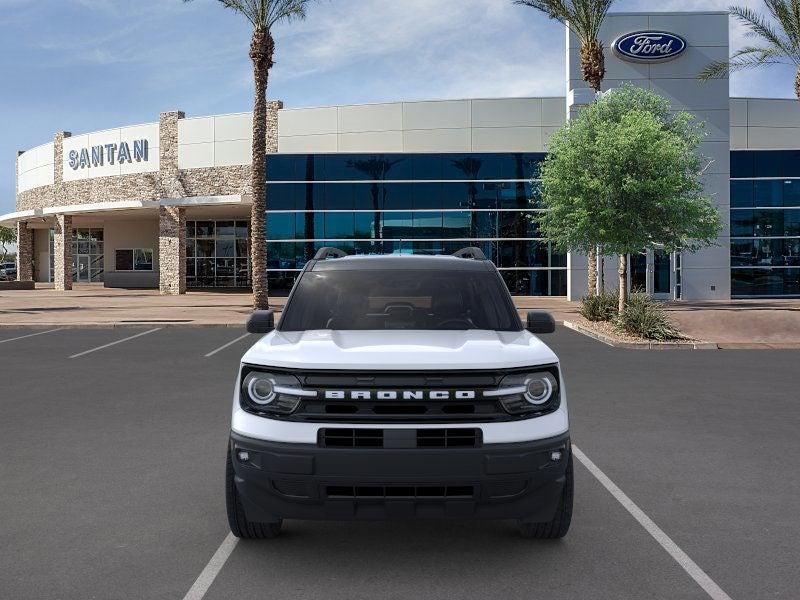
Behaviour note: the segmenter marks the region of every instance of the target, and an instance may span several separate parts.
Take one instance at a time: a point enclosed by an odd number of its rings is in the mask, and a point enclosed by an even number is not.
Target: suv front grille
[[[319,433],[320,446],[330,448],[390,448],[394,449],[417,448],[476,448],[482,446],[481,430],[476,428],[418,429],[389,429],[391,430],[360,428],[351,429],[339,428],[322,428]]]

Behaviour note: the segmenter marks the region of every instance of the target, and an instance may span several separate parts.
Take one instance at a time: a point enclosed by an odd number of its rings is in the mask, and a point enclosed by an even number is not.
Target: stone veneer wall
[[[28,224],[22,222],[17,223],[17,281],[33,281],[33,261],[34,251],[33,230],[26,225]]]
[[[159,206],[159,289],[162,294],[176,295],[185,293],[186,289],[186,228],[185,209],[180,207]]]
[[[73,232],[72,223],[72,217],[69,215],[57,215],[55,220],[54,243],[54,284],[57,291],[72,290],[72,268],[73,264],[72,255],[73,246],[72,241]]]

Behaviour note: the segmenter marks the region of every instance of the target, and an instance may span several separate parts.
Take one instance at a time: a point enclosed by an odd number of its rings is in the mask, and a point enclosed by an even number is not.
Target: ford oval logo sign
[[[675,34],[655,31],[644,31],[625,34],[614,41],[613,46],[614,51],[617,55],[626,60],[640,62],[656,62],[674,59],[685,51],[687,44],[683,38]]]

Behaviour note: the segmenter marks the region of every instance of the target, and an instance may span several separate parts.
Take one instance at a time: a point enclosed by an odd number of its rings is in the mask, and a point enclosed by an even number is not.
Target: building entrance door
[[[77,267],[76,280],[79,282],[90,282],[90,267],[89,269],[90,260],[88,255],[79,255],[77,258]]]
[[[673,282],[673,256],[661,249],[651,249],[638,253],[629,255],[628,279],[630,292],[646,293],[652,297],[661,300],[666,300],[674,298],[673,288],[678,281]]]

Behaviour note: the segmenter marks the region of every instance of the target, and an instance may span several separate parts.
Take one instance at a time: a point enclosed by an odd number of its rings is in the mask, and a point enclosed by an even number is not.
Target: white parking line
[[[32,337],[54,332],[61,331],[63,328],[56,329],[29,334],[13,338],[2,340],[0,340],[0,344],[14,341]]]
[[[572,449],[574,454],[589,471],[636,520],[713,600],[732,600],[729,596],[661,529],[601,470],[578,448],[573,444]]]
[[[150,330],[109,343],[92,349],[69,356],[70,359],[74,359],[106,348],[155,332],[160,330],[163,328],[156,328]]]
[[[210,352],[205,355],[206,358],[210,357],[221,351],[238,342],[244,339],[251,334],[247,333],[233,340]]]
[[[185,596],[183,600],[201,600],[209,589],[218,574],[225,564],[238,542],[238,538],[231,533],[229,533]]]

